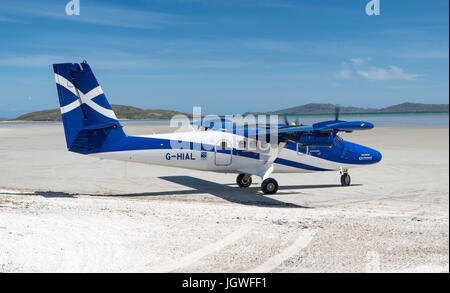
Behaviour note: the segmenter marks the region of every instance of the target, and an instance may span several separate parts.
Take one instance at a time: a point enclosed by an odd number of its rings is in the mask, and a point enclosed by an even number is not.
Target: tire
[[[239,174],[237,177],[236,181],[239,187],[244,188],[245,188],[249,187],[252,183],[252,177],[247,175],[247,179],[245,179],[246,175],[247,174]]]
[[[267,178],[262,182],[261,187],[264,194],[275,194],[278,190],[278,184],[276,180],[272,178]]]
[[[344,186],[349,186],[351,183],[351,178],[349,174],[345,174],[341,175],[341,185]]]

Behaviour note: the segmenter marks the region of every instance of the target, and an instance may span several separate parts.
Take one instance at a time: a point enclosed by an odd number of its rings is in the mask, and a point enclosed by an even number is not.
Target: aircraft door
[[[297,154],[301,156],[303,156],[308,155],[309,151],[309,146],[305,146],[301,144],[297,143],[296,145],[297,149]]]
[[[232,160],[232,151],[231,144],[230,144],[225,140],[221,140],[216,144],[215,149],[215,164],[218,166],[227,166],[231,164]]]

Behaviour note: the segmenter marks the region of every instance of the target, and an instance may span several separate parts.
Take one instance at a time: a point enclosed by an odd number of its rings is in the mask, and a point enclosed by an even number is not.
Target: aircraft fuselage
[[[335,171],[378,162],[381,158],[381,154],[377,151],[364,146],[338,139],[331,147],[325,147],[303,146],[289,141],[279,146],[269,147],[267,143],[262,145],[260,141],[242,136],[220,131],[209,130],[211,131],[200,131],[180,132],[142,136],[138,136],[123,138],[128,140],[104,152],[92,154],[98,158],[118,160],[183,168],[218,172],[229,173],[240,173],[253,168],[260,168],[272,162],[274,167],[273,172],[280,173],[304,173],[322,171]]]

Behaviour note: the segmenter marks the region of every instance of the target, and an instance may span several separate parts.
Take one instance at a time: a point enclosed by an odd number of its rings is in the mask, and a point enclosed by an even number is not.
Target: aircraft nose
[[[374,149],[363,146],[359,146],[359,155],[358,160],[359,160],[361,164],[371,164],[378,163],[382,158],[382,154],[378,151]]]
[[[377,162],[381,161],[382,157],[382,155],[379,151],[375,150],[373,150],[372,153],[372,159],[374,163],[379,163]]]

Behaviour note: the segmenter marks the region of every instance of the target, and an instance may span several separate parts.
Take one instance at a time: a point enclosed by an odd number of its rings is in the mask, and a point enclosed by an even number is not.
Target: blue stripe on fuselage
[[[179,143],[179,147],[175,147],[171,146],[171,140],[167,139],[143,137],[131,136],[127,136],[116,142],[104,145],[100,148],[99,152],[103,153],[108,152],[133,151],[142,150],[172,149],[205,151],[214,152],[216,148],[212,145],[197,143],[182,141],[177,141],[173,140],[172,142]],[[328,171],[328,169],[320,168],[285,159],[277,158],[274,163],[288,166],[301,169],[316,171]],[[232,152],[233,155],[259,160],[260,158],[260,153],[242,150],[233,149],[231,150],[218,150],[219,153],[228,153]]]
[[[214,146],[200,143],[189,142],[185,141],[180,141],[167,139],[144,137],[132,136],[128,136],[116,141],[103,145],[98,152],[113,152],[126,151],[145,150],[168,149],[178,149],[193,150],[210,151],[214,151]]]
[[[331,171],[328,169],[319,168],[317,167],[308,165],[297,162],[284,159],[280,158],[277,158],[274,162],[274,163],[284,165],[291,167],[308,170],[317,171]]]

